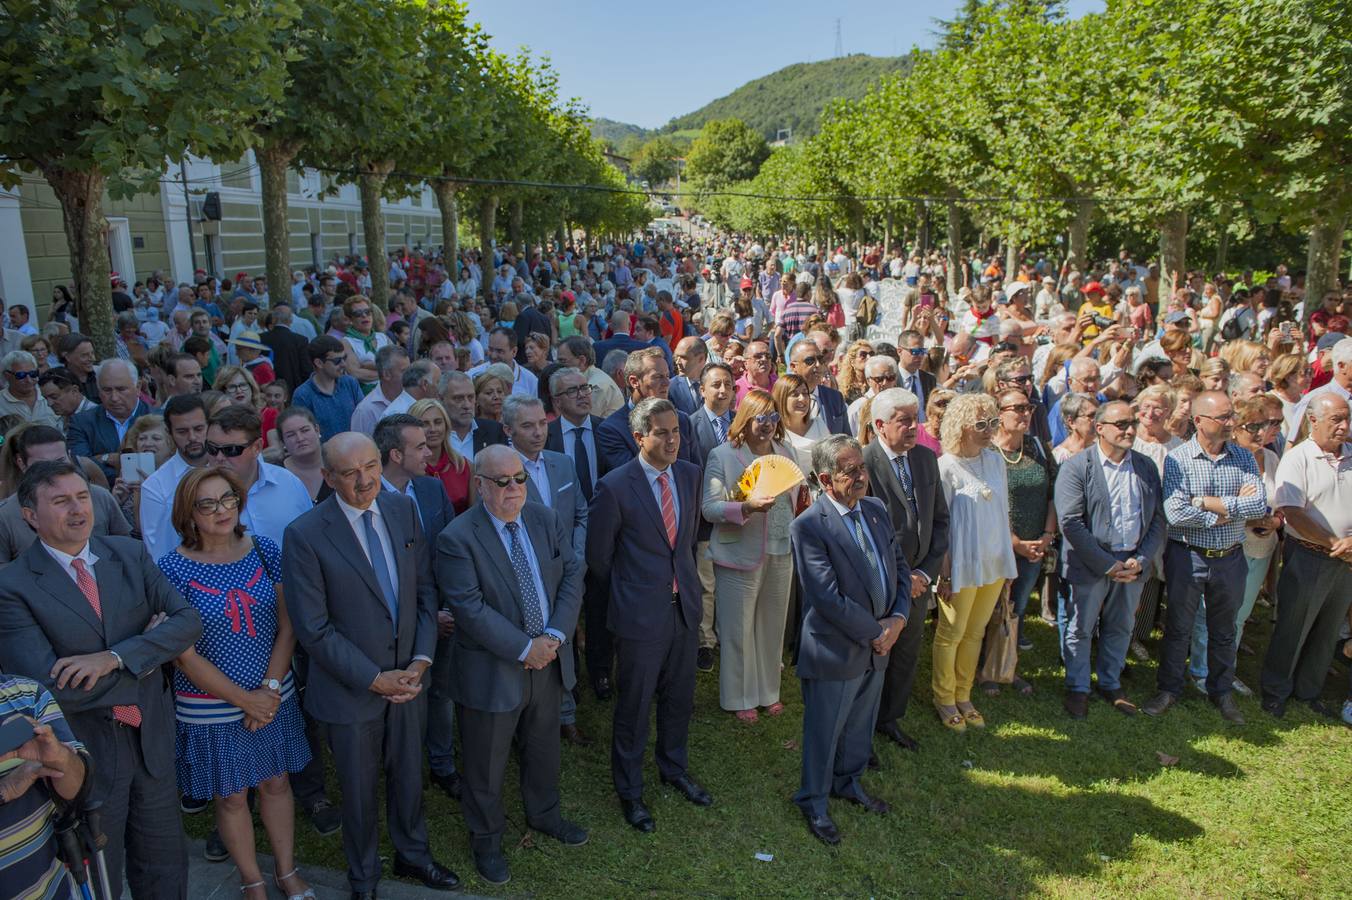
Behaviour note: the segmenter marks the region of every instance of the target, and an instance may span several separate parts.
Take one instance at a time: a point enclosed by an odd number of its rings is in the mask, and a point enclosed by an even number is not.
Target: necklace
[[[1006,463],[1011,466],[1017,465],[1022,461],[1024,454],[1023,444],[1021,440],[1018,449],[1012,459],[1005,451],[1004,448],[1000,446],[998,442],[992,440],[992,443],[996,448]]]

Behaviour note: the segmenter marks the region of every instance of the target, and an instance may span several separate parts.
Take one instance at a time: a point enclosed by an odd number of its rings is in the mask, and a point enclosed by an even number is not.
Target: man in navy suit
[[[678,374],[670,381],[668,397],[676,408],[688,416],[693,416],[702,404],[701,389],[701,375],[708,361],[708,348],[704,341],[697,337],[689,336],[681,339],[676,345],[674,355]]]
[[[432,542],[454,517],[454,509],[440,480],[423,474],[432,457],[422,420],[407,414],[397,414],[380,419],[372,435],[381,456],[383,490],[406,496],[414,502],[427,539]],[[454,707],[449,695],[450,668],[449,661],[450,636],[454,627],[454,618],[448,609],[440,606],[437,613],[437,648],[428,680],[428,707],[425,745],[433,782],[453,799],[460,800],[461,781],[454,762]]]
[[[829,371],[829,359],[816,343],[808,339],[802,339],[795,344],[791,353],[790,371],[804,379],[813,398],[812,417],[823,417],[830,432],[834,434],[850,435],[848,422],[847,407],[840,392],[823,383]]]
[[[618,349],[630,353],[646,349],[651,345],[632,336],[631,331],[633,319],[630,312],[618,308],[611,314],[610,325],[612,337],[597,342],[594,346],[596,360],[600,363],[604,362],[606,355],[613,350]]]
[[[626,822],[643,833],[654,831],[654,820],[642,798],[643,783],[642,764],[647,741],[650,707],[657,702],[657,737],[655,757],[661,778],[698,806],[709,806],[713,799],[688,773],[687,735],[694,702],[695,665],[702,592],[694,554],[701,501],[701,474],[698,466],[678,459],[681,436],[677,412],[668,399],[653,397],[638,402],[630,416],[632,435],[639,444],[639,456],[608,474],[599,483],[592,507],[587,540],[587,566],[610,583],[608,624],[615,637],[619,688],[613,723],[612,776]]]
[[[1068,546],[1063,555],[1062,573],[1071,588],[1070,606],[1064,641],[1067,694],[1063,704],[1071,718],[1086,718],[1089,692],[1091,643],[1098,627],[1098,694],[1127,716],[1138,711],[1121,689],[1120,680],[1135,621],[1135,614],[1146,576],[1167,535],[1160,480],[1154,463],[1133,449],[1136,421],[1130,405],[1120,400],[1102,404],[1095,415],[1096,443],[1068,460],[1059,471],[1055,487],[1055,505]]]
[[[730,368],[721,362],[703,366],[701,373],[702,403],[690,417],[691,430],[700,460],[707,460],[715,447],[727,441],[734,415],[731,406],[736,394],[735,380]],[[701,580],[704,587],[703,615],[700,628],[700,645],[697,657],[697,665],[700,671],[713,671],[717,638],[715,627],[715,576],[712,561],[706,552],[712,533],[712,524],[706,518],[700,522],[697,556]]]
[[[797,666],[804,699],[801,786],[794,799],[806,818],[811,834],[831,846],[841,838],[827,810],[828,795],[845,799],[875,813],[887,813],[887,802],[867,794],[859,781],[868,764],[888,653],[904,628],[909,614],[912,582],[905,554],[883,501],[866,496],[870,479],[859,443],[849,436],[831,435],[813,447],[813,469],[823,491],[813,506],[793,522],[790,529],[795,568],[802,583],[803,621]]]
[[[631,392],[630,402],[603,421],[596,435],[599,445],[598,450],[608,469],[618,468],[638,455],[639,447],[630,428],[629,418],[633,405],[644,399],[655,398],[666,399],[670,381],[670,372],[665,357],[658,348],[645,347],[629,354],[624,367],[624,373]],[[692,438],[689,419],[685,414],[676,411],[680,436],[679,458],[697,465],[703,465]]]
[[[90,457],[100,464],[110,483],[120,474],[120,447],[128,429],[137,418],[154,410],[138,398],[137,390],[138,374],[132,363],[119,359],[107,359],[96,368],[100,406],[72,416],[67,433],[67,443],[73,457]]]

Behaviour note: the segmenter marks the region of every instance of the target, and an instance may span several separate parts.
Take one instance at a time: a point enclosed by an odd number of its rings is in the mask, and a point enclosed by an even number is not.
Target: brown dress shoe
[[[1120,689],[1104,689],[1100,688],[1098,692],[1103,699],[1124,715],[1133,716],[1137,714],[1139,708],[1126,697],[1125,692]]]
[[[1088,702],[1088,695],[1086,692],[1074,691],[1068,692],[1063,702],[1063,706],[1072,719],[1085,719],[1087,716]]]
[[[560,730],[561,739],[576,746],[583,747],[588,747],[593,744],[593,740],[589,737],[575,724],[562,724]]]

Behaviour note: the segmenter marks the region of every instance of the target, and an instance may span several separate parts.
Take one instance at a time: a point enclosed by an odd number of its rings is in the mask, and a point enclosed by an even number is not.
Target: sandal
[[[980,689],[988,696],[995,697],[1001,693],[1001,685],[992,681],[981,682]]]
[[[754,709],[748,709],[746,710],[739,710],[735,712],[736,718],[743,723],[752,724],[758,722],[758,712]]]
[[[785,707],[783,703],[778,701],[766,707],[766,714],[770,716],[779,716],[785,711]]]
[[[967,724],[976,728],[984,728],[985,724],[984,717],[974,707],[964,711],[959,708],[959,712]]]
[[[963,733],[966,729],[966,722],[960,711],[953,714],[946,714],[942,708],[936,705],[935,710],[942,724],[947,728],[958,733]]]
[[[307,886],[303,892],[295,893],[294,894],[288,893],[287,900],[316,900],[316,896],[312,888]],[[285,875],[279,875],[274,871],[274,879],[278,887],[285,892],[288,890],[281,885],[283,881],[296,876],[298,872],[298,866]]]
[[[246,894],[251,890],[257,888],[263,888],[265,898],[267,893],[265,882],[260,880],[256,882],[245,884],[241,884],[240,889],[242,895]]]
[[[1015,676],[1011,685],[1023,696],[1029,696],[1033,694],[1034,690],[1033,685],[1020,677]]]

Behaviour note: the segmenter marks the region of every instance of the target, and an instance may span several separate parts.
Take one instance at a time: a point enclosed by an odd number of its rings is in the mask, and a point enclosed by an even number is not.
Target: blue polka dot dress
[[[289,671],[283,680],[282,701],[272,722],[253,732],[244,727],[243,711],[195,686],[181,670],[175,670],[173,678],[176,708],[176,749],[178,786],[184,794],[198,798],[229,796],[283,773],[299,771],[311,760],[293,677]],[[259,535],[256,547],[240,560],[226,564],[208,564],[187,558],[175,550],[158,561],[162,572],[202,617],[203,631],[195,650],[234,682],[249,691],[263,685],[278,628],[277,595],[268,572],[281,574],[281,553],[276,543]]]

